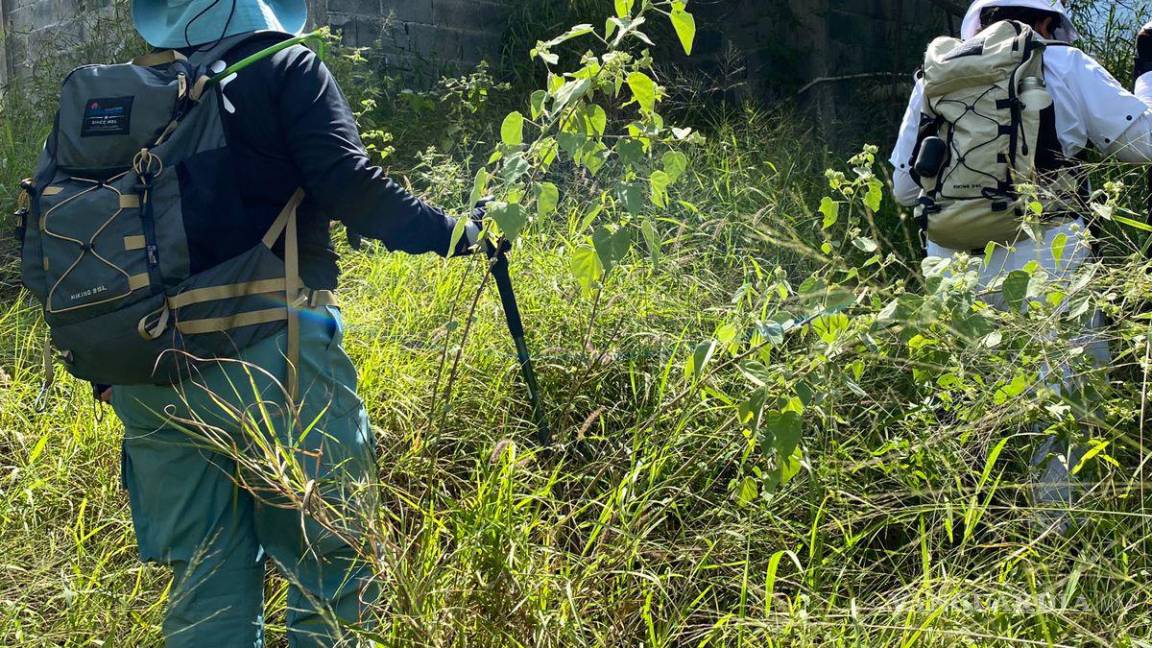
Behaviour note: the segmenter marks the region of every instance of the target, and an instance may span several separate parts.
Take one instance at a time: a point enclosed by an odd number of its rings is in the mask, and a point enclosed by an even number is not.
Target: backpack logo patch
[[[131,114],[134,97],[97,98],[88,100],[86,104],[81,129],[81,137],[126,135],[130,133]]]
[[[953,61],[961,58],[977,56],[982,56],[985,48],[986,40],[982,38],[978,39],[973,39],[962,44],[942,58],[943,61]]]

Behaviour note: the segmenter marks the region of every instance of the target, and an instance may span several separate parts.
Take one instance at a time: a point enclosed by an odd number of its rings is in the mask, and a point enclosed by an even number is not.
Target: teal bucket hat
[[[133,0],[133,18],[137,31],[150,45],[160,48],[182,48],[212,43],[222,38],[246,33],[269,30],[298,34],[303,30],[307,19],[307,0]]]

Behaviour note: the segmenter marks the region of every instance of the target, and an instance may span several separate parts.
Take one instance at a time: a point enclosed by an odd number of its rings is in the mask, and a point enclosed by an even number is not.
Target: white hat
[[[985,9],[995,7],[1013,7],[1030,8],[1059,14],[1062,18],[1061,24],[1056,26],[1052,34],[1057,40],[1072,42],[1079,39],[1080,35],[1073,23],[1063,0],[975,0],[969,9],[964,19],[961,30],[961,38],[966,40],[975,37],[982,29],[981,14]]]

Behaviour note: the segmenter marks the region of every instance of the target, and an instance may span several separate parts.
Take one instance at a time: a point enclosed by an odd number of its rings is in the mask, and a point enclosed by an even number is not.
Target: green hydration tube
[[[239,72],[249,66],[281,51],[300,44],[315,43],[318,55],[322,57],[325,43],[323,30],[317,30],[281,42],[250,55],[232,64],[219,73],[209,78],[208,83],[213,84],[219,83],[230,76]]]

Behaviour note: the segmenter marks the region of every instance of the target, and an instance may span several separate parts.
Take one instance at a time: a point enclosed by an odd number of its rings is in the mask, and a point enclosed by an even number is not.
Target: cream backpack
[[[917,213],[925,239],[949,249],[983,251],[990,242],[1008,246],[1022,237],[1022,221],[1033,193],[1021,191],[1021,185],[1035,186],[1047,220],[1068,213],[1065,196],[1077,190],[1056,138],[1051,96],[1047,91],[1043,59],[1047,47],[1061,44],[1047,42],[1027,25],[1007,20],[991,26],[969,41],[940,37],[929,46],[923,71],[924,93],[922,124],[914,165],[914,176],[923,189]]]

